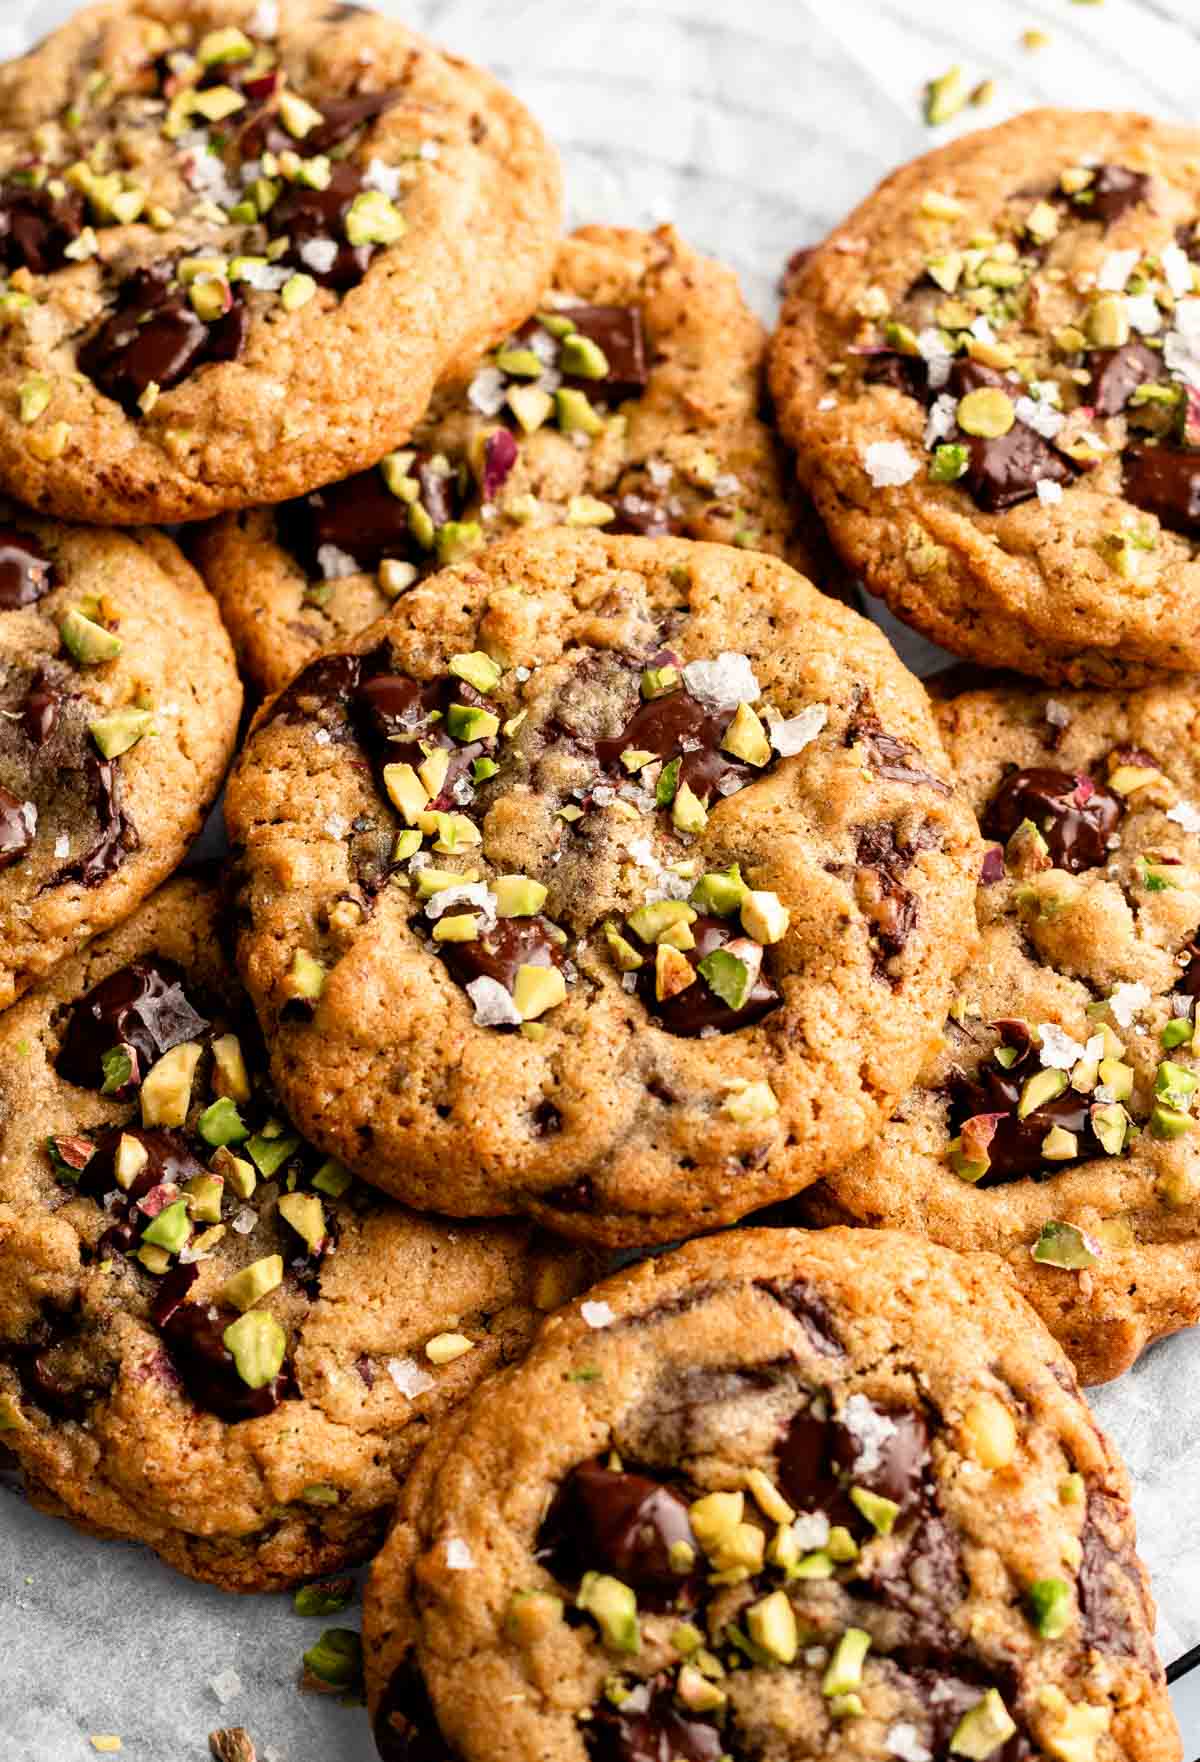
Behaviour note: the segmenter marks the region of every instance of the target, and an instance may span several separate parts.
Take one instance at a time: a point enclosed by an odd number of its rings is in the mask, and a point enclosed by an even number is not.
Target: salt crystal
[[[1048,479],[1039,479],[1036,484],[1036,492],[1039,502],[1043,505],[1056,505],[1062,502],[1063,496],[1063,487],[1061,483]]]
[[[373,157],[368,164],[363,180],[364,188],[378,191],[391,201],[395,201],[400,194],[403,182],[403,173],[400,167],[391,166],[377,157]]]
[[[500,412],[505,400],[505,382],[503,373],[494,366],[489,365],[483,368],[474,376],[468,388],[467,397],[472,407],[485,416],[495,416]]]
[[[741,488],[740,480],[735,474],[727,472],[717,476],[714,480],[712,487],[714,495],[721,498],[731,497],[737,495]]]
[[[888,1729],[885,1739],[886,1746],[890,1754],[900,1759],[900,1762],[931,1762],[931,1752],[920,1739],[916,1726],[907,1722],[897,1722]]]
[[[841,1416],[842,1423],[855,1440],[859,1447],[854,1467],[856,1475],[861,1479],[869,1476],[878,1469],[882,1461],[882,1446],[895,1436],[898,1427],[863,1394],[853,1394],[844,1404]]]
[[[819,412],[827,412],[837,408],[837,398],[828,395],[821,398],[818,402],[816,407]]]
[[[773,722],[769,731],[771,744],[782,757],[794,756],[810,744],[824,728],[828,720],[828,708],[821,703],[808,706],[793,717]]]
[[[1140,256],[1140,251],[1136,248],[1109,252],[1101,262],[1096,284],[1099,290],[1111,292],[1122,292]]]
[[[331,544],[323,544],[317,550],[317,562],[325,581],[343,579],[361,573],[360,565],[352,555]]]
[[[421,143],[419,150],[419,156],[423,161],[432,162],[440,159],[441,146],[438,142],[431,140],[426,140]]]
[[[400,1392],[411,1400],[416,1398],[435,1386],[435,1378],[412,1359],[392,1357],[386,1361],[386,1368],[393,1383]]]
[[[466,985],[466,991],[474,1006],[474,1020],[476,1025],[484,1027],[519,1025],[522,1019],[509,992],[499,981],[485,974]]]
[[[1170,291],[1177,299],[1191,292],[1194,284],[1194,273],[1186,252],[1177,243],[1172,243],[1160,249],[1159,258]]]
[[[930,449],[949,435],[955,426],[957,409],[957,400],[949,394],[942,394],[936,398],[929,412],[924,431],[923,441],[926,448]]]
[[[299,247],[298,255],[305,266],[317,275],[327,274],[333,267],[338,255],[339,247],[337,241],[325,239],[311,239],[303,242]]]
[[[279,27],[279,9],[278,0],[259,0],[258,6],[246,25],[247,33],[253,37],[272,39],[277,35]]]
[[[918,350],[927,367],[928,382],[931,388],[936,390],[945,385],[949,377],[953,356],[952,351],[948,348],[943,334],[935,327],[929,326],[918,332],[916,339]]]
[[[1153,294],[1148,292],[1140,295],[1126,297],[1126,310],[1129,322],[1133,329],[1145,335],[1156,335],[1162,328],[1163,322],[1162,313]]]
[[[275,292],[281,289],[291,278],[293,271],[267,263],[259,264],[247,261],[242,267],[239,278],[240,282],[259,291]]]
[[[878,488],[900,486],[910,481],[918,472],[919,464],[902,441],[870,443],[862,453],[864,467],[873,486]]]
[[[830,1525],[828,1517],[822,1512],[800,1514],[792,1525],[792,1534],[801,1550],[807,1552],[823,1548],[830,1534]]]
[[[1085,1056],[1085,1047],[1073,1039],[1058,1025],[1047,1022],[1036,1025],[1040,1040],[1040,1060],[1044,1067],[1068,1071]]]
[[[1200,833],[1200,809],[1185,799],[1167,811],[1167,819],[1177,824],[1186,832],[1192,834]]]
[[[459,1538],[451,1538],[445,1544],[445,1561],[447,1569],[455,1571],[467,1571],[473,1569],[475,1562],[469,1546]]]
[[[459,907],[467,906],[479,910],[487,924],[494,923],[496,915],[496,895],[482,882],[446,887],[435,892],[424,905],[425,916],[433,920],[439,919],[447,912]]]
[[[241,1235],[247,1235],[253,1232],[258,1222],[257,1214],[251,1207],[242,1207],[234,1217],[232,1221],[232,1227],[235,1232]]]
[[[1015,414],[1018,420],[1030,427],[1043,438],[1054,439],[1062,429],[1066,419],[1062,412],[1046,401],[1022,397],[1016,399]]]
[[[604,1329],[612,1324],[616,1318],[615,1313],[609,1304],[603,1301],[585,1301],[581,1306],[580,1314],[587,1326],[594,1330]]]
[[[54,851],[55,858],[61,859],[67,857],[70,851],[70,840],[69,835],[64,833],[59,835],[55,842]]]
[[[1152,1000],[1152,995],[1148,986],[1142,982],[1117,984],[1107,1001],[1113,1017],[1122,1028],[1129,1028],[1138,1013],[1148,1007]]]
[[[714,661],[694,661],[683,668],[683,679],[688,690],[696,698],[720,708],[735,708],[742,702],[754,702],[760,697],[760,689],[748,657],[742,653],[724,652]]]
[[[210,1680],[209,1686],[220,1703],[224,1705],[238,1697],[243,1692],[243,1683],[234,1669],[226,1669]]]

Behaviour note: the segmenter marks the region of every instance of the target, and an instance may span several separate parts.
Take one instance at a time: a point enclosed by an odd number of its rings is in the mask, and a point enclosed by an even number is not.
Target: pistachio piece
[[[122,1133],[118,1141],[114,1159],[114,1173],[118,1186],[127,1192],[148,1161],[148,1153],[145,1147],[138,1139],[127,1133]]]
[[[745,1505],[744,1495],[740,1492],[716,1492],[702,1497],[689,1506],[689,1518],[692,1530],[701,1547],[709,1554],[727,1542],[742,1523]]]
[[[190,1104],[192,1085],[202,1049],[198,1042],[184,1042],[167,1052],[148,1072],[142,1084],[140,1096],[143,1125],[177,1128],[185,1124]]]
[[[822,1694],[827,1697],[839,1696],[849,1693],[861,1685],[863,1664],[871,1645],[871,1636],[865,1631],[851,1626],[841,1635],[822,1680]]]
[[[425,1354],[431,1363],[440,1366],[450,1363],[465,1355],[474,1349],[475,1342],[465,1335],[454,1332],[446,1332],[433,1337],[426,1343]]]
[[[960,1426],[965,1454],[983,1468],[993,1470],[1007,1467],[1015,1457],[1018,1439],[1017,1426],[1010,1411],[995,1395],[985,1391],[975,1396],[965,1409]]]
[[[301,948],[294,952],[289,974],[290,989],[294,997],[314,1001],[322,996],[328,971],[323,963]]]
[[[771,945],[782,940],[789,926],[790,914],[775,892],[755,890],[747,893],[741,904],[740,911],[741,923],[747,934],[761,945]]]
[[[678,1674],[675,1692],[680,1703],[691,1711],[702,1713],[716,1711],[727,1703],[727,1695],[717,1684],[706,1678],[696,1666],[691,1664],[682,1666]]]
[[[1047,1068],[1038,1071],[1024,1082],[1018,1106],[1018,1119],[1025,1119],[1040,1107],[1062,1095],[1068,1086],[1067,1072],[1053,1068]]]
[[[1056,1639],[1063,1635],[1070,1624],[1072,1612],[1071,1587],[1061,1579],[1052,1577],[1035,1581],[1027,1588],[1026,1597],[1032,1622],[1041,1638]]]
[[[383,767],[383,782],[390,801],[402,814],[407,824],[415,825],[423,814],[430,798],[411,763],[395,763]]]
[[[217,1147],[243,1142],[249,1135],[248,1128],[244,1125],[235,1103],[229,1097],[220,1097],[203,1112],[196,1123],[199,1134],[210,1146]]]
[[[74,659],[82,665],[95,665],[115,659],[121,654],[123,645],[118,637],[86,616],[76,607],[67,611],[59,625],[59,632],[65,647]]]
[[[950,120],[964,108],[970,95],[970,89],[960,66],[954,65],[945,73],[929,81],[926,87],[924,108],[925,120],[931,126],[938,126]]]
[[[135,708],[127,708],[115,711],[90,723],[89,732],[102,756],[109,759],[118,757],[130,750],[145,736],[154,732],[152,711]]]
[[[525,964],[519,967],[512,991],[513,1003],[524,1022],[535,1020],[564,1001],[566,997],[566,983],[562,973],[557,967],[546,967]]]
[[[322,1201],[314,1195],[296,1192],[282,1195],[278,1203],[279,1214],[304,1242],[311,1254],[318,1254],[327,1238],[327,1225]]]
[[[593,407],[585,393],[573,388],[562,388],[555,393],[556,414],[558,426],[564,433],[579,432],[593,438],[604,431],[604,421]],[[543,369],[539,360],[537,371],[539,375]]]
[[[648,700],[653,700],[675,691],[681,687],[682,677],[678,668],[672,665],[665,665],[661,667],[644,669],[641,679],[641,695]]]
[[[890,1535],[901,1507],[894,1501],[865,1488],[853,1486],[849,1493],[850,1500],[879,1535]]]
[[[257,1183],[257,1172],[251,1163],[237,1157],[226,1147],[220,1147],[210,1160],[210,1168],[220,1176],[238,1198],[247,1200],[253,1196]]]
[[[255,1303],[282,1284],[284,1275],[283,1258],[277,1254],[259,1259],[229,1277],[219,1291],[220,1300],[241,1311],[249,1311]]]
[[[234,1102],[248,1102],[251,1097],[251,1088],[245,1061],[239,1039],[235,1034],[230,1033],[218,1037],[212,1045],[214,1067],[213,1088],[217,1096],[226,1096]]]
[[[634,972],[640,970],[645,963],[644,959],[627,939],[623,937],[612,922],[608,921],[604,926],[604,934],[607,945],[619,970],[623,972]]]
[[[660,941],[655,950],[655,994],[658,1001],[664,1002],[679,994],[696,982],[696,971],[683,953],[666,941]]]
[[[563,373],[570,376],[602,381],[609,373],[609,361],[601,347],[590,338],[574,332],[562,340],[559,365]]]
[[[492,889],[495,898],[497,916],[505,918],[537,915],[547,899],[548,890],[546,886],[524,875],[503,875],[493,880]]]
[[[399,240],[407,230],[405,219],[393,202],[378,190],[366,190],[355,196],[345,220],[345,231],[348,242],[355,247],[370,245],[388,246]]]
[[[722,749],[749,764],[760,768],[771,762],[771,744],[761,720],[750,704],[743,702],[738,705],[734,716],[727,728],[721,742]]]
[[[145,1244],[162,1248],[170,1254],[177,1254],[186,1244],[192,1232],[192,1226],[189,1218],[187,1201],[181,1198],[163,1208],[142,1233],[142,1240]]]
[[[294,138],[303,139],[324,121],[323,114],[294,91],[285,89],[279,99],[279,115],[284,127]]]
[[[312,1183],[314,1188],[332,1198],[342,1197],[352,1185],[353,1179],[351,1172],[335,1159],[328,1159],[316,1172],[312,1178]]]
[[[737,1124],[761,1123],[776,1116],[779,1111],[779,1103],[769,1083],[765,1081],[753,1082],[742,1080],[730,1086],[722,1102],[721,1112]]]
[[[672,807],[672,822],[679,831],[689,834],[699,834],[708,823],[708,813],[704,804],[685,781],[675,792]]]
[[[1031,1250],[1033,1258],[1040,1263],[1066,1270],[1085,1270],[1095,1264],[1098,1257],[1098,1249],[1076,1225],[1057,1221],[1044,1224]]]
[[[635,1592],[617,1578],[589,1571],[584,1576],[576,1597],[576,1606],[596,1620],[606,1646],[615,1651],[633,1654],[640,1650],[641,1637]]]
[[[564,1606],[561,1598],[546,1592],[534,1590],[513,1592],[505,1618],[505,1628],[510,1638],[521,1644],[532,1644],[541,1640],[554,1630],[563,1617]]]
[[[198,1176],[185,1183],[183,1190],[191,1217],[199,1222],[219,1224],[225,1183],[220,1175],[214,1173]]]
[[[1015,1735],[1017,1729],[998,1691],[993,1688],[986,1691],[981,1700],[960,1719],[951,1737],[949,1747],[951,1754],[969,1758],[973,1762],[983,1762]]]
[[[757,968],[726,947],[713,950],[699,962],[696,969],[714,994],[720,998],[733,1011],[745,1008],[757,978]]]
[[[280,1372],[286,1352],[287,1338],[283,1328],[276,1318],[263,1310],[244,1314],[225,1329],[222,1337],[224,1344],[233,1357],[236,1369],[243,1382],[253,1389],[263,1388]]]
[[[741,877],[739,865],[735,863],[727,871],[703,873],[689,897],[690,902],[699,911],[721,916],[730,916],[737,912],[747,897],[749,891]]]
[[[555,409],[554,397],[539,386],[528,384],[517,384],[509,387],[505,395],[505,399],[523,432],[527,434],[535,433],[548,422]]]
[[[795,1661],[799,1647],[798,1628],[794,1611],[785,1591],[779,1589],[746,1609],[745,1616],[747,1629],[754,1644],[771,1659],[782,1664],[789,1664]]]
[[[482,708],[453,703],[448,706],[446,713],[446,728],[451,737],[465,743],[490,739],[499,732],[500,718]]]
[[[434,943],[449,942],[461,943],[479,940],[479,922],[473,914],[448,914],[439,919],[433,930]]]
[[[981,438],[1000,438],[1011,430],[1015,421],[1015,410],[1012,399],[1000,387],[986,386],[969,392],[960,400],[957,411],[958,426],[966,433]]]
[[[627,915],[629,927],[643,943],[656,944],[668,930],[679,924],[689,925],[695,921],[697,914],[691,905],[681,901],[662,900],[637,907]]]
[[[1119,293],[1105,293],[1095,300],[1087,314],[1086,327],[1089,340],[1098,347],[1109,349],[1122,347],[1130,338],[1130,325],[1125,298]]]
[[[486,695],[493,691],[500,681],[503,669],[487,654],[479,650],[452,656],[448,664],[449,673],[469,684],[481,693]]]

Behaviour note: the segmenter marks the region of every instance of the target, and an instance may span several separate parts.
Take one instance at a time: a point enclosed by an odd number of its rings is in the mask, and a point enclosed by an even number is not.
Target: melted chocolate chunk
[[[172,289],[173,267],[162,263],[135,272],[119,289],[117,309],[78,351],[79,368],[107,395],[135,416],[139,411],[139,400],[152,383],[167,391],[206,364],[236,360],[244,344],[248,321],[245,307],[238,297],[222,317],[210,324],[197,317],[184,293]]]
[[[1076,1135],[1078,1146],[1076,1161],[1104,1154],[1090,1124],[1090,1097],[1068,1088],[1063,1094],[1039,1107],[1022,1120],[1016,1115],[1025,1077],[1014,1069],[1006,1070],[991,1062],[982,1067],[975,1082],[958,1070],[949,1079],[952,1129],[959,1131],[966,1120],[981,1115],[993,1116],[994,1133],[987,1147],[989,1166],[978,1187],[994,1186],[1025,1177],[1049,1177],[1066,1164],[1060,1158],[1046,1166],[1042,1153],[1043,1140],[1055,1126]]]
[[[615,403],[640,394],[649,382],[641,308],[610,305],[579,305],[561,309],[561,316],[571,321],[577,333],[591,340],[602,350],[608,364],[605,376],[601,379],[567,376],[564,383],[582,390],[591,397]]]
[[[150,1319],[157,1328],[163,1329],[185,1301],[198,1276],[199,1268],[194,1264],[177,1263],[159,1282],[151,1303]]]
[[[97,887],[120,868],[127,854],[138,849],[140,841],[136,826],[122,805],[120,780],[117,761],[104,760],[90,750],[85,757],[84,768],[88,781],[92,804],[100,827],[99,836],[82,856],[57,872],[47,886],[61,885],[74,881],[86,887]]]
[[[1131,1620],[1130,1605],[1142,1606],[1144,1599],[1136,1567],[1123,1548],[1120,1552],[1109,1543],[1105,1531],[1116,1534],[1121,1512],[1116,1500],[1092,1487],[1088,1492],[1087,1513],[1081,1534],[1082,1556],[1077,1579],[1084,1643],[1102,1652],[1138,1657],[1144,1649]]]
[[[882,384],[924,402],[929,394],[927,365],[919,355],[906,355],[896,351],[884,350],[867,358],[863,371],[864,381],[869,384]]]
[[[678,534],[682,529],[663,502],[635,492],[626,492],[613,503],[615,517],[606,530],[618,534],[631,534],[646,537],[660,537]]]
[[[828,1305],[807,1280],[794,1279],[787,1284],[777,1281],[759,1281],[758,1285],[800,1321],[811,1345],[821,1356],[840,1357],[844,1350]]]
[[[1192,538],[1200,536],[1200,452],[1157,446],[1127,448],[1123,456],[1125,498],[1137,506],[1156,516],[1165,527]]]
[[[964,1716],[978,1705],[990,1684],[985,1681],[970,1681],[943,1668],[917,1666],[903,1673],[903,1684],[917,1701],[924,1706],[929,1720],[929,1729],[926,1741],[932,1750],[934,1762],[953,1762],[954,1754],[950,1747],[955,1730]],[[1025,1762],[1037,1754],[1019,1730],[1003,1745],[990,1752],[988,1762]],[[955,1672],[966,1668],[965,1661],[956,1661]],[[1015,1694],[1011,1693],[1004,1697],[1009,1705],[1016,1700]]]
[[[196,1405],[230,1424],[267,1415],[295,1391],[287,1364],[266,1386],[252,1390],[242,1379],[222,1337],[226,1329],[239,1318],[237,1310],[182,1301],[167,1318],[160,1330],[184,1389]]]
[[[595,1705],[592,1718],[583,1729],[591,1762],[719,1762],[726,1752],[720,1730],[712,1722],[689,1713],[675,1703],[670,1679],[664,1675],[636,1685],[616,1708],[606,1698]]]
[[[832,1521],[863,1531],[865,1521],[847,1496],[852,1484],[894,1501],[904,1516],[922,1508],[927,1500],[927,1480],[930,1464],[927,1426],[923,1416],[911,1409],[890,1409],[868,1402],[866,1410],[858,1407],[847,1408],[852,1424],[844,1416],[821,1420],[808,1408],[799,1409],[789,1422],[777,1448],[780,1485],[787,1498],[801,1511],[823,1511]]]
[[[921,1502],[930,1465],[928,1426],[922,1414],[910,1408],[882,1408],[872,1403],[872,1434],[865,1442],[858,1431],[839,1421],[833,1423],[833,1458],[853,1483],[895,1502],[905,1514]],[[876,1425],[883,1436],[873,1436]]]
[[[355,131],[376,120],[400,101],[402,93],[398,88],[384,92],[367,94],[332,100],[324,100],[318,105],[323,120],[304,140],[303,150],[306,156],[328,152],[348,139]]]
[[[934,837],[923,828],[911,846],[898,843],[897,828],[889,822],[859,829],[856,840],[855,892],[860,907],[870,924],[875,975],[894,985],[900,982],[889,965],[902,953],[919,921],[919,899],[902,881],[921,850],[933,847]]]
[[[378,248],[374,245],[351,246],[345,236],[345,220],[355,199],[364,189],[362,172],[350,163],[335,164],[329,185],[321,191],[297,184],[289,185],[269,213],[272,234],[289,238],[289,248],[281,260],[312,276],[320,285],[342,292],[361,282]],[[332,243],[337,249],[329,262],[327,245]],[[309,248],[315,244],[323,248],[314,252]]]
[[[0,530],[0,611],[20,609],[36,602],[49,593],[56,583],[54,567],[50,559],[43,555],[38,540],[14,527],[2,526]]]
[[[427,1689],[414,1658],[409,1656],[392,1674],[377,1710],[374,1725],[374,1737],[382,1762],[455,1762],[456,1754],[442,1737]]]
[[[669,1487],[643,1474],[610,1470],[597,1460],[576,1467],[561,1486],[539,1536],[539,1558],[563,1583],[578,1583],[587,1570],[602,1569],[637,1589],[642,1607],[669,1607],[687,1581],[689,1569],[681,1570],[671,1563],[671,1546],[684,1543],[698,1558],[698,1549],[691,1528],[686,1500]]]
[[[183,976],[172,964],[157,957],[149,957],[119,970],[100,982],[73,1006],[55,1066],[62,1078],[83,1088],[99,1089],[104,1079],[101,1056],[120,1044],[135,1050],[142,1074],[175,1045],[201,1037],[210,1023],[196,1011],[184,988]]]
[[[112,1193],[123,1193],[131,1208],[159,1187],[182,1187],[185,1183],[206,1173],[205,1165],[193,1154],[185,1135],[171,1129],[143,1127],[131,1123],[123,1127],[105,1128],[92,1135],[97,1150],[81,1174],[78,1184],[80,1193],[101,1201]],[[121,1188],[115,1174],[115,1158],[121,1137],[132,1137],[146,1151],[146,1161],[126,1189]],[[151,1213],[147,1212],[140,1218],[143,1224],[149,1221]]]
[[[1148,202],[1151,185],[1150,174],[1134,171],[1116,164],[1104,164],[1096,168],[1092,182],[1069,199],[1082,216],[1098,220],[1105,228],[1110,227],[1132,207]]]
[[[56,197],[46,188],[36,190],[9,183],[0,189],[0,260],[8,271],[24,268],[37,275],[49,274],[67,264],[66,250],[79,237],[86,220],[86,204],[83,195],[71,189]]]
[[[25,1398],[53,1417],[78,1422],[83,1421],[92,1402],[101,1391],[99,1387],[89,1382],[81,1383],[70,1375],[70,1363],[55,1366],[53,1356],[76,1341],[79,1330],[79,1306],[65,1310],[44,1302],[41,1316],[33,1324],[24,1340],[4,1346],[3,1355],[17,1373]]]
[[[34,747],[41,747],[50,739],[57,724],[62,704],[62,694],[50,679],[45,669],[40,669],[33,679],[22,709],[22,726],[27,738]]]
[[[656,996],[654,955],[628,927],[624,934],[647,958],[637,974],[637,990],[648,1011],[655,1016],[666,1030],[682,1037],[696,1037],[708,1028],[729,1032],[754,1024],[781,1004],[783,997],[768,974],[761,968],[745,1004],[735,1011],[712,990],[702,976],[684,990],[661,1002]],[[683,953],[694,970],[708,954],[744,938],[735,921],[702,914],[689,926],[696,945]]]
[[[918,749],[907,741],[886,731],[874,711],[869,694],[864,691],[860,694],[858,706],[847,725],[844,742],[848,748],[861,743],[868,747],[870,767],[879,775],[890,780],[931,787],[940,795],[950,796],[951,787],[927,769]]]
[[[1028,819],[1045,838],[1053,865],[1074,874],[1106,863],[1109,856],[1109,840],[1114,834],[1124,811],[1120,799],[1085,775],[1036,766],[1018,769],[1005,778],[992,798],[980,822],[985,836],[1006,844],[1019,825]]]
[[[679,757],[681,761],[677,781],[679,789],[685,784],[702,800],[711,799],[716,793],[743,787],[768,770],[747,766],[721,751],[721,741],[735,713],[733,709],[714,709],[683,688],[658,698],[640,703],[620,733],[614,737],[598,739],[595,743],[596,758],[605,771],[624,780],[629,776],[621,762],[621,753],[630,748],[649,752],[666,761]]]
[[[292,720],[306,720],[316,717],[328,707],[348,707],[356,690],[362,673],[362,657],[350,654],[322,655],[303,669],[274,702],[267,721],[282,717]]]
[[[985,512],[1003,512],[1036,495],[1038,482],[1045,481],[1065,484],[1073,480],[1074,472],[1068,460],[1030,426],[1017,420],[1006,435],[991,438],[967,436],[969,456],[965,478],[978,507]]]
[[[11,866],[24,857],[34,842],[37,823],[37,809],[31,801],[22,801],[0,784],[0,870]]]
[[[1092,372],[1089,399],[1098,417],[1112,417],[1122,413],[1134,391],[1142,384],[1157,381],[1164,377],[1164,364],[1162,354],[1151,349],[1139,339],[1135,338],[1118,348],[1098,350],[1089,356]]]
[[[323,546],[332,546],[352,557],[365,570],[375,570],[384,558],[427,562],[430,555],[414,540],[409,523],[409,504],[390,492],[379,469],[373,468],[286,505],[275,515],[281,539],[310,575],[321,575],[319,552]],[[419,499],[436,528],[458,518],[463,503],[458,476],[435,470],[430,455],[418,454],[409,472],[421,486]]]
[[[540,916],[501,918],[474,941],[440,944],[440,952],[454,978],[464,987],[480,977],[491,977],[511,993],[520,968],[525,965],[562,968],[564,961],[563,945],[555,939],[555,928],[549,920]]]
[[[905,1656],[916,1663],[928,1657],[953,1656],[961,1644],[961,1633],[952,1617],[965,1595],[965,1579],[958,1540],[940,1513],[928,1507],[921,1510],[909,1531],[902,1538],[902,1547],[889,1551],[854,1587],[863,1595],[904,1616]]]

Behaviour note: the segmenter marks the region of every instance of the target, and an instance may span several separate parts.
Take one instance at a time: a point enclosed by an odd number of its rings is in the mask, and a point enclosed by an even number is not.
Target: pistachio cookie
[[[811,572],[808,550],[796,533],[806,514],[788,494],[777,441],[760,416],[765,333],[743,301],[732,271],[691,251],[669,226],[650,234],[592,227],[567,239],[538,313],[465,377],[441,387],[407,446],[367,472],[285,506],[225,518],[203,538],[198,556],[251,682],[265,693],[278,689],[321,649],[356,635],[419,577],[519,528],[563,523],[652,536],[674,534],[766,549]]]
[[[404,1212],[304,1145],[274,1101],[248,1001],[221,953],[215,891],[193,880],[166,887],[125,926],[98,941],[7,1014],[0,1025],[0,1426],[41,1500],[48,1496],[86,1526],[147,1543],[182,1572],[237,1590],[271,1589],[367,1555],[428,1428],[484,1376],[522,1350],[542,1309],[579,1287],[571,1257],[538,1251],[525,1228],[448,1225]]]
[[[509,540],[422,582],[348,649],[316,660],[262,714],[231,782],[226,815],[239,863],[240,963],[265,1032],[280,1093],[306,1133],[369,1180],[419,1206],[464,1215],[527,1211],[570,1235],[618,1244],[666,1240],[795,1191],[864,1144],[914,1077],[975,933],[969,910],[980,853],[973,819],[938,773],[945,762],[923,692],[876,629],[773,558],[732,547],[553,530]]]
[[[126,534],[46,523],[0,501],[0,1009],[91,936],[121,920],[178,865],[199,830],[232,754],[242,701],[231,647],[210,594],[171,540],[151,530]]]
[[[1182,1752],[1153,1638],[1153,1609],[1135,1547],[1127,1474],[1091,1417],[1066,1360],[991,1257],[961,1257],[895,1233],[747,1231],[690,1246],[608,1282],[546,1327],[527,1362],[484,1389],[430,1446],[372,1575],[364,1627],[376,1737],[385,1762],[586,1762],[767,1757],[1088,1762],[1173,1762]]]
[[[1134,686],[1163,669],[1200,669],[1200,434],[1194,414],[1200,383],[1200,132],[1131,115],[1043,110],[955,141],[892,174],[817,251],[791,281],[772,355],[772,381],[783,431],[799,451],[799,469],[844,556],[899,616],[958,655],[1075,685]]]
[[[561,205],[557,159],[530,117],[490,76],[439,51],[392,18],[321,0],[101,0],[0,72],[0,422],[0,482],[31,506],[108,523],[185,520],[297,494],[366,466],[406,438],[446,368],[498,340],[533,306],[552,262]]]
[[[1192,1054],[1200,969],[1200,690],[1193,681],[1126,694],[1090,692],[1058,696],[1016,684],[971,691],[941,706],[940,718],[952,765],[990,840],[977,899],[983,943],[922,1077],[874,1145],[804,1198],[811,1217],[912,1229],[958,1249],[989,1249],[1005,1257],[1020,1287],[1091,1383],[1117,1376],[1151,1340],[1200,1320],[1200,1161],[1193,1108],[1199,1075]]]

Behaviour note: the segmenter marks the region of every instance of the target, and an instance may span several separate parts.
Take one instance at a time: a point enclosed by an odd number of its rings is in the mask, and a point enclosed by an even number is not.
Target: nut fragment
[[[257,1753],[253,1742],[245,1728],[228,1728],[209,1733],[209,1746],[214,1762],[257,1762]]]
[[[983,1468],[996,1469],[1006,1467],[1014,1458],[1017,1445],[1017,1430],[1015,1422],[1007,1407],[993,1395],[985,1392],[976,1396],[965,1410],[961,1424],[964,1450]]]

